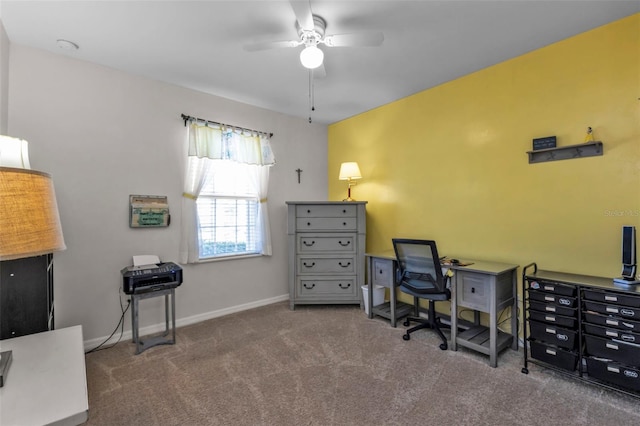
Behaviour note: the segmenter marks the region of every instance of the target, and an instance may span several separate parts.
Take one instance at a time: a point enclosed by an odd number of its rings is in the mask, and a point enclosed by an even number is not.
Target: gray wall
[[[272,168],[269,190],[273,256],[184,266],[184,283],[176,292],[178,326],[288,298],[285,200],[327,200],[327,130],[325,126],[226,99],[123,73],[119,71],[31,48],[10,44],[9,71],[8,133],[29,141],[32,168],[50,173],[54,180],[67,250],[54,254],[56,328],[80,324],[84,327],[85,346],[90,346],[109,335],[116,326],[121,313],[119,294],[121,283],[120,269],[130,264],[133,254],[156,254],[166,261],[177,261],[178,255],[183,166],[183,150],[186,132],[180,113],[275,133],[271,143],[278,163]],[[161,229],[129,229],[128,224],[128,198],[130,194],[167,195],[172,215],[170,227]],[[159,329],[165,320],[162,297],[141,301],[141,334]],[[296,168],[303,168],[302,184],[297,183]],[[130,332],[130,316],[127,312],[125,330]]]
[[[9,78],[8,74],[9,58],[9,41],[1,20],[0,21],[0,134],[4,135],[7,133],[8,119],[8,86]],[[0,18],[1,16],[1,10],[0,12]]]

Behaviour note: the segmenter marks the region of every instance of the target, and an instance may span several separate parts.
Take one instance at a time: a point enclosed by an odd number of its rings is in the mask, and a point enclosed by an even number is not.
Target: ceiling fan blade
[[[324,64],[321,64],[320,66],[312,70],[311,69],[313,78],[320,79],[322,79],[326,77],[326,70]]]
[[[364,33],[343,34],[333,35],[329,35],[324,38],[324,44],[331,47],[367,47],[380,46],[384,40],[384,35],[380,32],[368,32]]]
[[[258,42],[244,45],[243,48],[246,51],[252,52],[257,51],[272,49],[282,48],[295,47],[301,44],[301,41],[266,41],[262,42]]]
[[[295,15],[299,25],[301,29],[310,31],[314,29],[314,22],[313,18],[310,4],[309,0],[302,1],[290,0],[290,3]]]

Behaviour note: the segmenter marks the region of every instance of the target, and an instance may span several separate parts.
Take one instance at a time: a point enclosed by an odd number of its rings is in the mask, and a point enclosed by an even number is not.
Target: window
[[[251,255],[272,255],[267,202],[267,195],[270,167],[276,163],[270,145],[270,135],[245,129],[237,129],[209,122],[200,125],[195,122],[200,120],[183,115],[185,121],[191,121],[188,130],[188,151],[183,189],[180,252],[180,263],[195,263],[205,260]]]
[[[237,255],[260,254],[262,246],[259,215],[259,197],[251,183],[251,169],[259,166],[242,164],[229,160],[214,160],[196,203],[198,219],[198,250],[200,259],[206,259]]]

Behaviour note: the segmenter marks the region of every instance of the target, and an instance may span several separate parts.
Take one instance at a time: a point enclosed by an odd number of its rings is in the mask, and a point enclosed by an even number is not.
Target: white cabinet
[[[361,287],[364,283],[364,256],[366,229],[366,202],[295,202],[288,202],[289,277],[290,308],[294,309],[296,304],[360,304]]]

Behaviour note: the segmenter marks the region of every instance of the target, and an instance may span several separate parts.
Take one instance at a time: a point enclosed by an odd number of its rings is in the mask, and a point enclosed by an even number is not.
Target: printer
[[[123,279],[123,290],[125,294],[136,294],[145,293],[173,288],[180,286],[183,280],[181,267],[173,262],[160,262],[158,257],[152,257],[153,263],[149,263],[149,258],[143,259],[143,265],[134,255],[134,265],[122,269],[121,272]]]

